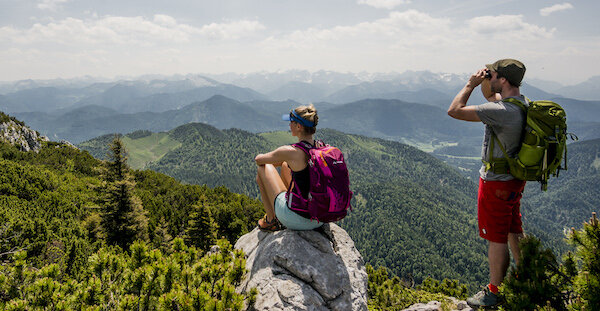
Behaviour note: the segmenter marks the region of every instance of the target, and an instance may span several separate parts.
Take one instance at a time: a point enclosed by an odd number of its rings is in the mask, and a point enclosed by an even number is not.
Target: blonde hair
[[[300,117],[306,120],[310,121],[314,123],[314,127],[309,127],[303,126],[305,134],[314,134],[316,131],[316,127],[318,123],[318,118],[317,111],[312,103],[307,106],[303,105],[296,108],[294,110]]]

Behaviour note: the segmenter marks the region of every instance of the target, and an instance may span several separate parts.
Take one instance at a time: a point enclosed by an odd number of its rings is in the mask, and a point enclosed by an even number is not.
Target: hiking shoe
[[[285,229],[285,227],[280,223],[276,217],[269,221],[267,215],[263,215],[265,216],[259,220],[257,225],[260,230],[273,232]]]
[[[483,308],[481,309],[493,308],[497,307],[503,302],[501,298],[496,294],[492,293],[487,285],[486,285],[483,290],[479,291],[478,293],[471,297],[467,299],[467,303],[471,308],[476,309]]]

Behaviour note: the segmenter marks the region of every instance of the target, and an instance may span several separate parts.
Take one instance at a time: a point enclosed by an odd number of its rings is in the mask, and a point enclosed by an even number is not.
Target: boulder
[[[271,233],[257,229],[241,237],[235,245],[235,249],[242,249],[247,257],[246,266],[249,271],[238,288],[238,292],[246,292],[255,287],[259,290],[254,308],[261,310],[367,310],[367,300],[368,278],[362,257],[346,231],[334,224],[326,224],[317,230],[304,231],[284,230]]]

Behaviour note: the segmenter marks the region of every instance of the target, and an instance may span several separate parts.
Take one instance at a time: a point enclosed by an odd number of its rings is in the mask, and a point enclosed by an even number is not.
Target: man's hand
[[[488,69],[487,68],[483,68],[471,75],[471,76],[467,85],[468,85],[474,89],[474,88],[478,86],[486,79],[485,76]]]
[[[469,80],[460,92],[456,96],[452,102],[448,110],[448,115],[456,119],[477,122],[481,121],[474,106],[466,106],[468,100],[472,92],[476,87],[480,85],[485,78],[486,68],[483,68],[474,73],[469,79]]]

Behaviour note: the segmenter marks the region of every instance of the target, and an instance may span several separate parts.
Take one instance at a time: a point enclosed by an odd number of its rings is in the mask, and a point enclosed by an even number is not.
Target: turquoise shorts
[[[320,227],[323,223],[316,220],[307,219],[301,216],[290,209],[288,207],[285,196],[287,192],[282,192],[278,194],[274,202],[274,206],[275,212],[277,218],[286,228],[294,230],[311,230]]]

